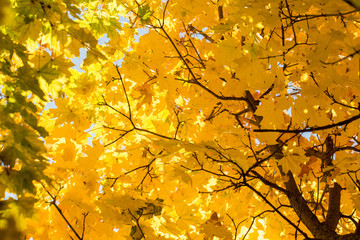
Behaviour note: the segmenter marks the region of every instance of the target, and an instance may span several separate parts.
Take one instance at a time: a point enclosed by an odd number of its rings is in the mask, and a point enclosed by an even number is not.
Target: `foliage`
[[[360,187],[359,171],[360,89],[359,57],[360,47],[359,12],[341,0],[292,1],[288,0],[254,1],[218,0],[214,1],[158,0],[138,2],[134,0],[110,1],[76,0],[11,0],[1,2],[0,11],[1,142],[0,203],[0,234],[5,239],[255,239],[360,239],[359,191]],[[71,60],[79,55],[80,48],[86,50],[86,58],[80,65],[82,71],[72,68]],[[57,106],[50,108],[44,106],[51,100]],[[6,197],[5,192],[16,194],[16,199]]]

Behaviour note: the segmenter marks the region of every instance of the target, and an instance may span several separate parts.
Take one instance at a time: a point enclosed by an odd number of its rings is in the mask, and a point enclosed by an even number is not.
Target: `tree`
[[[217,0],[213,1],[133,1],[11,0],[0,14],[1,24],[0,28],[2,101],[1,142],[1,219],[0,230],[5,239],[166,239],[360,239],[359,198],[360,187],[358,154],[360,150],[359,127],[360,78],[359,59],[359,12],[351,6],[340,0],[292,1],[288,0],[256,1]],[[82,71],[71,68],[71,60],[78,55],[81,48],[86,50],[86,58],[81,64]],[[5,198],[5,192],[16,193],[17,200]],[[54,101],[56,108],[43,108],[48,100]],[[5,230],[15,226],[12,232]]]

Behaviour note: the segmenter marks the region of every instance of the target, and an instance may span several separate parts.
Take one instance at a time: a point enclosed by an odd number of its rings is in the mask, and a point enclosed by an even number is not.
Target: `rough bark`
[[[329,206],[326,218],[325,223],[331,231],[335,231],[341,216],[340,208],[341,200],[341,186],[337,183],[335,183],[333,188],[330,188],[329,195]]]
[[[320,239],[327,239],[329,240],[336,239],[337,235],[334,231],[330,229],[327,225],[320,222],[316,216],[310,209],[307,203],[298,189],[292,173],[289,171],[287,174],[288,179],[285,183],[285,186],[289,193],[287,196],[292,207],[300,219],[302,223],[306,226],[315,238]]]
[[[294,179],[293,174],[289,171],[286,175],[289,179],[285,182],[285,186],[288,192],[287,196],[289,200],[292,207],[300,219],[300,220],[308,229],[312,234],[315,238],[307,238],[313,240],[360,240],[360,234],[356,232],[354,233],[344,235],[340,235],[335,232],[337,226],[341,215],[340,209],[341,199],[341,186],[337,183],[335,183],[333,188],[330,189],[329,198],[329,206],[327,216],[325,222],[320,222],[316,216],[311,210],[299,190]]]

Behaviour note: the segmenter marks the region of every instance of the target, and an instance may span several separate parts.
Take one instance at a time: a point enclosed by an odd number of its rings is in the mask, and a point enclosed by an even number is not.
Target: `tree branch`
[[[329,195],[329,205],[325,223],[329,228],[331,231],[335,231],[341,216],[340,208],[341,200],[341,190],[342,190],[341,186],[337,183],[335,183],[333,188],[330,188]]]
[[[286,189],[291,193],[287,196],[292,207],[296,213],[299,217],[301,221],[309,230],[315,238],[324,239],[334,239],[334,237],[338,235],[332,230],[328,228],[328,226],[321,223],[316,216],[310,209],[307,203],[298,189],[295,180],[291,171],[286,174],[282,173],[282,174],[287,176],[288,180],[284,182]]]
[[[318,127],[310,127],[303,129],[292,129],[294,130],[286,129],[255,129],[252,131],[257,132],[271,132],[290,133],[298,133],[311,132],[329,129],[334,127],[346,125],[358,119],[360,119],[360,114],[346,120],[336,123]]]
[[[83,229],[82,236],[80,236],[68,220],[63,213],[59,206],[57,205],[56,200],[56,196],[53,196],[45,187],[41,182],[41,184],[44,189],[48,194],[51,198],[53,200],[49,203],[54,206],[61,216],[71,230],[79,240],[83,240],[84,231],[84,227]],[[82,223],[85,223],[85,214],[84,217],[84,222]],[[61,191],[61,188],[60,189]]]
[[[262,199],[272,208],[273,208],[275,212],[276,212],[287,222],[292,226],[306,238],[307,238],[307,234],[302,230],[288,218],[277,209],[266,197],[253,187],[249,184],[247,183],[243,184],[246,186],[254,192]]]

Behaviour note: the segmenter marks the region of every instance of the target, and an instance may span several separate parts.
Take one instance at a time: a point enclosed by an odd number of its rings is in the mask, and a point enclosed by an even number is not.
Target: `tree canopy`
[[[352,5],[340,0],[273,0],[269,1],[207,0],[10,0],[0,2],[0,150],[0,239],[136,239],[275,239],[310,239],[345,240],[360,239],[360,135],[360,14],[355,0]],[[81,59],[80,51],[87,56]]]

